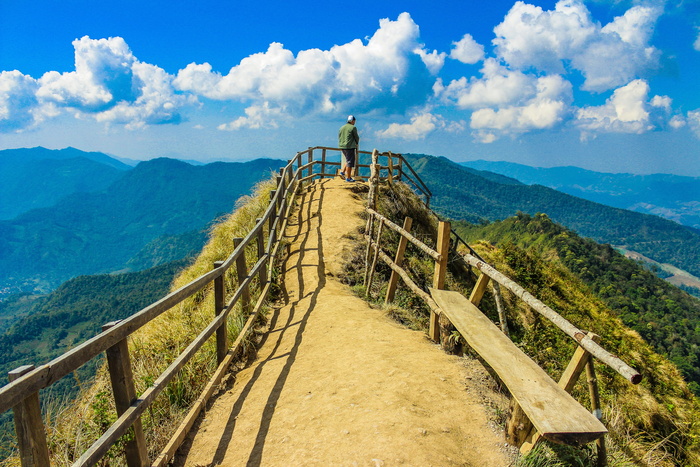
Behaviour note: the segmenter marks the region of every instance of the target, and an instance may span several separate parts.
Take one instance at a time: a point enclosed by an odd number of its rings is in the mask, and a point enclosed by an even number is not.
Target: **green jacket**
[[[360,138],[356,126],[349,123],[347,123],[340,128],[338,137],[339,141],[339,148],[344,149],[353,149],[357,148]]]

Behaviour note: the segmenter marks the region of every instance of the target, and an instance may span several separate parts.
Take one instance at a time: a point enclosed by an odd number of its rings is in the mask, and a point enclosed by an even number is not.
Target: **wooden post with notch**
[[[325,178],[326,170],[326,148],[324,148],[322,149],[321,158],[321,173],[325,175],[324,176]]]
[[[225,286],[224,273],[214,279],[214,315],[217,316],[221,314],[225,307]],[[228,343],[228,336],[226,323],[223,323],[216,331],[216,340],[217,362],[219,365],[225,358],[227,353]],[[214,269],[220,268],[223,265],[224,261],[214,261]]]
[[[236,261],[236,266],[239,287],[246,279],[248,274],[247,271],[247,267],[245,255],[245,250],[244,248]],[[241,301],[241,308],[244,315],[250,314],[251,308],[251,303],[249,287],[247,286],[242,290]],[[234,238],[234,249],[240,245],[243,240],[240,236],[239,237]]]
[[[118,417],[127,411],[137,398],[130,360],[127,339],[125,338],[106,350],[107,361]],[[140,417],[134,421],[131,429],[133,433],[133,439],[127,441],[125,445],[125,456],[128,467],[141,467],[149,464],[146,442]],[[119,322],[115,321],[105,324],[101,330],[106,331]]]
[[[385,300],[385,304],[392,303],[394,299],[399,277],[398,273],[392,269],[391,275],[389,281]],[[394,261],[397,266],[401,267],[408,241],[408,239],[401,234]],[[403,225],[403,229],[410,233],[412,226],[412,218],[406,217]]]
[[[41,467],[49,465],[49,454],[45,431],[42,418],[39,397],[39,392],[28,395],[21,403],[13,407],[15,428],[17,437],[21,463],[22,467]],[[16,368],[8,373],[9,381],[13,382],[33,370],[35,365],[27,365]]]
[[[441,261],[436,261],[434,273],[433,288],[438,289],[444,289],[445,280],[446,278],[449,247],[451,227],[449,222],[440,221],[438,227],[436,249],[441,256]],[[431,310],[430,320],[429,335],[430,339],[436,342],[439,342],[439,317],[435,310]]]

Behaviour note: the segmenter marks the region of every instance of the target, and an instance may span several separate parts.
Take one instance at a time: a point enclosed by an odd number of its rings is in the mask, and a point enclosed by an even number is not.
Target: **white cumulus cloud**
[[[532,68],[549,73],[564,73],[569,66],[580,71],[585,78],[582,89],[601,92],[623,85],[657,67],[660,54],[658,50],[649,44],[656,21],[663,10],[654,7],[634,6],[621,16],[604,26],[594,21],[582,0],[559,0],[554,10],[546,11],[539,7],[519,1],[513,6],[501,24],[494,29],[497,37],[493,41],[498,55],[511,67],[524,70]]]
[[[459,132],[464,130],[464,124],[461,122],[449,122],[441,116],[428,111],[424,111],[416,114],[411,117],[410,122],[405,124],[395,123],[390,124],[387,129],[375,132],[379,138],[392,138],[412,141],[423,139],[428,135],[436,130],[440,129],[450,132]]]
[[[475,64],[484,59],[484,49],[483,45],[477,43],[470,34],[465,34],[462,39],[456,42],[453,42],[453,47],[450,53],[450,58],[454,59],[466,64]]]
[[[278,121],[285,117],[284,109],[276,108],[271,108],[267,101],[261,105],[257,105],[251,106],[245,109],[246,117],[242,116],[229,123],[220,125],[217,128],[224,131],[233,131],[243,129],[275,129],[279,127]]]
[[[296,56],[280,43],[272,43],[266,52],[251,55],[229,70],[225,75],[215,72],[209,64],[191,64],[179,71],[174,83],[178,90],[218,100],[233,100],[250,103],[255,113],[267,103],[276,108],[285,108],[298,114],[316,113],[327,114],[332,112],[343,113],[402,108],[423,104],[432,83],[430,75],[438,72],[444,63],[445,53],[427,52],[419,41],[419,29],[408,13],[403,13],[395,20],[381,19],[379,28],[366,43],[359,39],[326,50],[312,49],[300,51]]]
[[[51,70],[37,80],[16,71],[3,73],[0,82],[0,130],[19,130],[34,126],[46,119],[68,112],[81,117],[89,117],[101,122],[125,124],[130,129],[152,124],[180,122],[181,117],[179,111],[182,106],[192,102],[192,98],[176,93],[172,85],[172,77],[159,67],[138,61],[122,38],[92,39],[86,36],[73,41],[75,52],[75,71],[61,73]]]
[[[0,72],[0,131],[7,131],[18,130],[31,125],[34,121],[33,109],[37,107],[37,100],[35,94],[39,86],[36,80],[15,70]]]
[[[649,104],[648,99],[649,87],[647,82],[643,80],[634,80],[628,84],[615,90],[612,96],[601,106],[583,107],[576,112],[576,124],[582,131],[626,133],[642,133],[654,129],[650,122]]]

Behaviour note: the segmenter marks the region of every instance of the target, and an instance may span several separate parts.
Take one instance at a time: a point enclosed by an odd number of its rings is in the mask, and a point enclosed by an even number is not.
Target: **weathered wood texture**
[[[392,303],[394,299],[399,277],[398,273],[392,269],[392,271],[387,288],[385,300],[386,304]],[[408,240],[405,236],[401,235],[394,260],[394,262],[398,267],[402,266],[403,259]],[[406,217],[404,221],[403,230],[410,232],[412,225],[412,218]]]
[[[511,342],[490,320],[467,299],[457,292],[445,291],[431,288],[431,296],[469,344],[496,372],[538,431],[548,440],[571,445],[582,445],[598,438],[607,432],[603,424],[557,384],[534,362]]]
[[[610,353],[595,342],[582,331],[575,327],[568,321],[528,292],[519,285],[483,261],[469,254],[464,254],[463,258],[470,264],[508,289],[527,304],[534,310],[549,320],[577,342],[595,357],[616,371],[635,385],[642,381],[642,375],[623,361]]]

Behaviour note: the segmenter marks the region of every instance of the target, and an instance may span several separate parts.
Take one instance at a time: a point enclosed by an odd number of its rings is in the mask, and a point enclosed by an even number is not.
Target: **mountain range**
[[[600,243],[607,243],[644,256],[663,264],[669,264],[700,278],[700,230],[656,216],[613,207],[583,199],[540,185],[526,185],[515,179],[491,172],[472,169],[456,163],[444,157],[408,154],[407,158],[416,171],[433,192],[431,203],[435,210],[450,218],[465,220],[472,223],[486,223],[507,218],[521,212],[529,214],[546,213],[552,220]]]
[[[15,191],[5,186],[1,205],[12,204],[23,196],[25,180],[33,178],[40,187],[57,178],[56,173],[69,173],[63,184],[56,183],[47,190],[51,195],[44,196],[38,188],[17,217],[0,221],[0,296],[20,292],[48,292],[70,278],[80,275],[139,270],[176,260],[197,253],[205,241],[207,226],[217,217],[231,212],[238,198],[250,192],[251,187],[260,180],[268,177],[282,165],[281,160],[259,159],[244,163],[218,163],[196,166],[177,160],[161,158],[143,162],[132,168],[104,154],[86,153],[71,149],[56,151],[36,148],[32,150],[0,151],[0,161],[13,169]],[[18,178],[30,168],[44,166],[32,177]],[[53,205],[27,210],[27,206],[50,203],[54,199]],[[3,172],[2,179],[12,177]]]
[[[575,167],[540,168],[509,162],[476,160],[460,164],[473,169],[492,172],[508,176],[528,185],[539,184],[581,198],[610,206],[648,214],[654,214],[696,229],[700,228],[700,178],[666,174],[639,175],[626,173],[617,174],[596,172]]]

